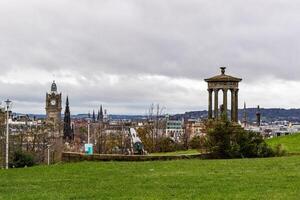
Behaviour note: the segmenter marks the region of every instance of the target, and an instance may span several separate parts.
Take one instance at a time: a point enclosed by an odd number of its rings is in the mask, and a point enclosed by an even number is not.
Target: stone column
[[[223,109],[226,116],[227,117],[228,104],[227,101],[227,93],[228,89],[223,89]]]
[[[213,90],[212,89],[208,89],[209,94],[208,105],[208,119],[212,119],[212,94]]]
[[[234,122],[235,120],[235,100],[236,98],[235,97],[236,93],[234,89],[231,89],[231,121]]]
[[[238,122],[238,95],[239,89],[236,89],[235,94],[235,122]]]
[[[218,119],[218,108],[219,110],[218,105],[218,89],[215,89],[214,92],[214,118],[217,119]]]

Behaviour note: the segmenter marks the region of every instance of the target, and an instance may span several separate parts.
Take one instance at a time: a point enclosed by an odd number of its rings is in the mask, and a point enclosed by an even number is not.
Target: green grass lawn
[[[300,156],[289,157],[258,159],[214,160],[188,160],[166,161],[142,162],[87,162],[63,164],[48,167],[46,166],[40,166],[22,169],[0,170],[0,199],[99,199],[181,199],[288,199],[299,199],[300,195]]]
[[[190,155],[199,154],[199,151],[195,149],[188,149],[190,150],[182,151],[168,152],[158,153],[154,153],[150,154],[152,157],[152,155],[167,156],[182,155]]]
[[[296,134],[285,136],[276,137],[271,139],[266,140],[268,144],[274,147],[279,144],[282,144],[284,147],[288,152],[289,153],[300,153],[300,133],[299,133],[297,134]]]

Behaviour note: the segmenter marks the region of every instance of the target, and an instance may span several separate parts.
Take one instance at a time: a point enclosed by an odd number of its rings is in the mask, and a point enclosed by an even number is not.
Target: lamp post
[[[10,168],[9,167],[9,121],[8,123],[9,119],[9,109],[12,102],[8,99],[5,101],[6,105],[6,114],[7,112],[6,121],[6,169]]]
[[[50,146],[52,146],[48,144],[47,147],[47,164],[50,165]]]
[[[88,119],[88,144],[90,144],[90,119]]]

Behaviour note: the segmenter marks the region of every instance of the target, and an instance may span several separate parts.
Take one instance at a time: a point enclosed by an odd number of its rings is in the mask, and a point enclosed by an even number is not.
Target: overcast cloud
[[[250,108],[259,104],[263,107],[274,107],[291,108],[300,107],[300,36],[300,0],[254,0],[248,1],[198,0],[38,0],[0,0],[0,99],[11,98],[14,102],[14,112],[44,113],[45,102],[45,93],[50,90],[51,81],[55,79],[64,98],[69,94],[72,113],[85,113],[102,104],[108,109],[109,113],[120,114],[144,114],[150,103],[159,103],[167,108],[166,112],[171,113],[207,109],[207,96],[206,85],[203,79],[218,74],[220,66],[226,66],[229,74],[243,78],[240,91],[240,107],[245,100]]]

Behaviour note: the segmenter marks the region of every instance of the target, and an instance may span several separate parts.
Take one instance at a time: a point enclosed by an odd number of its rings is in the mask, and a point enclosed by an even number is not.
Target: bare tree
[[[147,117],[148,117],[147,122],[144,127],[144,132],[140,129],[142,141],[144,143],[151,146],[152,147],[147,147],[145,148],[149,151],[154,152],[157,150],[157,141],[160,137],[164,137],[163,136],[165,125],[164,112],[166,108],[164,106],[160,106],[160,104],[157,104],[151,103],[148,110]],[[151,144],[147,141],[150,135],[151,139]]]

